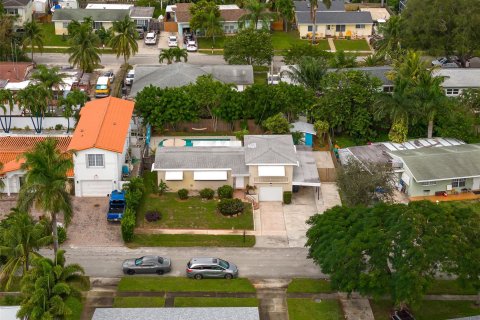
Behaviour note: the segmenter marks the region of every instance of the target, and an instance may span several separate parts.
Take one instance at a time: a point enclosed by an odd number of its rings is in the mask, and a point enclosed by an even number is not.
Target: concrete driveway
[[[283,206],[281,202],[262,202],[258,211],[259,219],[258,218],[255,226],[257,234],[256,239],[256,247],[287,247],[288,245],[287,233],[285,223],[283,210]]]
[[[288,241],[288,245],[291,247],[304,247],[306,240],[306,232],[308,228],[306,221],[311,216],[318,212],[316,202],[316,195],[313,187],[301,187],[299,192],[293,194],[292,203],[288,205],[284,205],[283,209],[285,218]]]

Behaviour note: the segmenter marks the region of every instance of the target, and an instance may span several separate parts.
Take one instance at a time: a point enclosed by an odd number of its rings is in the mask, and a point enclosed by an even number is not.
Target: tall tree
[[[14,98],[12,92],[6,89],[0,89],[0,107],[3,112],[3,116],[0,117],[0,123],[2,128],[5,133],[9,133],[11,128],[11,120],[12,122],[11,114],[12,110],[13,112],[14,104]]]
[[[60,93],[61,86],[65,84],[64,79],[68,76],[64,73],[61,73],[59,67],[48,67],[44,65],[39,65],[36,71],[32,74],[31,79],[38,81],[40,85],[41,85],[47,90],[49,94],[49,98],[47,102],[47,106],[52,106],[55,99],[54,92]]]
[[[248,11],[244,15],[240,17],[239,21],[241,25],[249,27],[253,29],[257,29],[260,21],[263,29],[267,29],[270,21],[276,18],[276,14],[269,11],[269,4],[258,0],[247,0],[245,3],[243,8]]]
[[[223,34],[223,30],[221,22],[222,20],[219,8],[215,2],[205,0],[201,0],[191,6],[190,10],[191,16],[190,24],[191,28],[195,31],[200,30],[204,33],[206,37],[211,37],[214,45],[215,43],[215,36]]]
[[[329,66],[333,68],[352,68],[357,66],[356,57],[355,55],[350,53],[346,53],[342,50],[339,50],[334,53],[332,57],[329,61]]]
[[[81,23],[74,21],[68,25],[70,47],[68,48],[69,58],[69,62],[83,71],[81,72],[92,72],[101,62],[99,46],[100,42],[98,35],[94,33],[91,20],[87,19]]]
[[[113,22],[113,36],[108,43],[111,48],[116,52],[117,58],[121,55],[124,57],[124,64],[126,65],[130,57],[134,55],[138,52],[136,25],[134,21],[127,15],[123,20]]]
[[[230,64],[243,64],[258,65],[269,64],[273,58],[273,47],[270,34],[267,31],[255,30],[251,28],[248,28],[241,31],[233,37],[228,37],[225,42],[224,49],[224,59]]]
[[[68,93],[66,97],[62,97],[59,102],[59,106],[63,106],[63,115],[67,120],[67,133],[69,133],[70,127],[70,118],[75,115],[76,110],[80,110],[85,104],[88,98],[85,92],[81,91],[76,88]]]
[[[26,171],[25,178],[25,182],[20,189],[18,201],[19,207],[23,210],[29,210],[34,204],[51,217],[53,236],[54,251],[56,256],[58,249],[57,215],[62,213],[66,226],[70,223],[73,214],[70,196],[66,189],[67,179],[67,171],[73,167],[72,158],[62,153],[58,150],[58,140],[49,138],[37,144],[33,150],[24,154],[25,162],[21,167]]]
[[[40,222],[35,223],[32,218],[28,213],[15,210],[10,213],[4,224],[0,229],[0,256],[5,256],[7,260],[0,270],[0,282],[5,285],[7,291],[11,286],[16,276],[18,276],[20,269],[22,275],[25,275],[29,269],[32,258],[40,256],[38,251],[41,247],[50,243],[52,238],[48,233],[48,228],[44,223]]]
[[[113,28],[105,29],[103,25],[101,28],[96,30],[95,32],[98,36],[100,41],[100,43],[102,46],[103,47],[108,44],[113,37],[114,35]]]
[[[41,51],[43,51],[44,36],[42,28],[39,25],[33,18],[32,21],[25,23],[23,27],[24,29],[24,37],[23,44],[24,48],[30,46],[31,52],[31,58],[34,62],[33,56],[34,58],[34,47],[37,47]]]
[[[283,25],[284,31],[288,32],[288,25],[294,18],[294,10],[293,1],[289,0],[278,0],[276,1],[275,2],[275,7],[277,11],[278,14],[282,17],[283,21]]]
[[[316,18],[316,14],[318,11],[318,0],[308,0],[310,4],[310,10],[311,20],[313,24],[312,43],[313,44],[315,44],[316,33],[317,31]],[[328,9],[331,7],[331,0],[323,0],[322,2],[324,6]]]
[[[291,78],[294,83],[300,84],[312,90],[317,93],[320,93],[321,89],[321,85],[322,79],[327,73],[327,62],[322,58],[316,58],[307,56],[300,60],[298,64],[294,66],[289,67],[290,70],[284,72]]]
[[[186,63],[188,59],[188,53],[186,49],[175,47],[176,48],[162,49],[159,55],[159,63],[163,63],[166,59],[167,64],[171,64],[174,62],[181,62],[182,58]]]
[[[402,35],[402,30],[401,15],[395,15],[390,17],[386,23],[380,25],[379,32],[383,36],[375,44],[375,48],[378,54],[382,55],[389,59],[398,59],[400,54],[402,53],[401,39]]]
[[[37,84],[34,85],[30,84],[27,87],[18,91],[15,98],[19,106],[25,114],[29,114],[33,125],[33,129],[34,129],[36,133],[41,133],[43,125],[43,119],[48,108],[48,102],[51,97],[50,93],[43,85]]]

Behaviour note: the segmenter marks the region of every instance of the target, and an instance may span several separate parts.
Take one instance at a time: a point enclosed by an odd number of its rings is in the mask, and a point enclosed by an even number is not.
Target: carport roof
[[[312,186],[319,187],[321,183],[319,177],[315,159],[312,151],[301,151],[297,150],[297,158],[300,166],[293,166],[293,174],[292,185],[303,186]]]

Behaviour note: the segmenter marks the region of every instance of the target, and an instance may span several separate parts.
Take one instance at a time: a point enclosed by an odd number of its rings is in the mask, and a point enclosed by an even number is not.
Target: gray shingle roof
[[[231,169],[233,174],[245,175],[249,173],[248,167],[245,164],[245,152],[243,147],[159,147],[156,152],[154,168],[157,169]]]
[[[71,21],[73,20],[82,21],[86,18],[91,17],[93,21],[100,22],[110,22],[122,20],[124,19],[124,17],[129,15],[129,9],[67,9],[61,10],[55,10],[51,21]]]
[[[130,10],[130,16],[132,19],[137,18],[152,18],[155,8],[153,7],[132,7]]]
[[[480,69],[474,68],[464,69],[466,68],[443,68],[435,70],[435,75],[445,77],[442,86],[445,88],[476,88],[480,87]]]
[[[328,10],[326,7],[323,3],[322,1],[318,1],[318,7],[317,11],[345,11],[345,5],[343,0],[334,0],[332,1],[331,2],[331,6]],[[301,11],[310,12],[310,10],[309,1],[294,1],[295,11],[297,12]]]
[[[340,69],[340,71],[348,71],[352,70],[357,71],[361,71],[366,73],[373,77],[380,79],[383,85],[393,85],[393,82],[389,79],[387,78],[387,74],[392,71],[393,68],[389,66],[377,66],[375,67],[368,67],[352,68]]]
[[[412,150],[398,151],[392,151],[388,153],[401,159],[411,172],[417,182],[436,180],[444,180],[480,176],[480,144],[465,144],[456,146],[432,148],[424,148]]]
[[[4,8],[19,7],[23,7],[30,3],[33,0],[3,0],[3,6]]]
[[[373,24],[372,16],[371,16],[370,12],[327,12],[321,11],[323,12],[317,12],[316,17],[316,23],[319,24]],[[312,24],[310,12],[296,12],[296,18],[297,24]]]
[[[229,320],[260,320],[258,308],[246,307],[236,307],[212,308],[198,307],[196,308],[97,308],[94,313],[92,320],[129,320],[133,319],[150,320]]]
[[[245,155],[245,161],[247,165],[252,164],[288,164],[297,165],[298,163],[297,155],[293,143],[292,135],[249,135],[244,137]]]

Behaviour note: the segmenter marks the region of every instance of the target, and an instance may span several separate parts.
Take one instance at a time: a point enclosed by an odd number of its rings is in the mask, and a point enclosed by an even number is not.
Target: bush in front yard
[[[181,200],[185,200],[188,199],[188,195],[189,191],[186,189],[181,189],[177,191],[178,195]]]
[[[67,238],[67,233],[65,228],[63,227],[58,227],[57,230],[58,239],[58,243],[61,244],[65,242]]]
[[[217,190],[218,195],[220,199],[231,199],[233,196],[233,187],[229,185],[226,185],[219,187]]]
[[[223,199],[218,203],[217,207],[220,212],[224,215],[233,215],[238,214],[243,212],[244,208],[244,203],[239,199]]]
[[[161,219],[161,214],[157,211],[149,211],[145,213],[145,219],[149,222],[153,222],[157,221]]]
[[[136,219],[135,212],[130,208],[126,208],[126,209],[121,221],[121,231],[124,242],[130,242],[133,240],[134,234],[134,230],[136,223]]]
[[[207,200],[213,199],[214,195],[214,190],[213,190],[209,188],[205,188],[201,190],[200,191],[199,193],[202,199],[209,199]]]
[[[287,191],[283,192],[283,203],[286,204],[290,204],[292,199],[292,192],[290,191]]]

